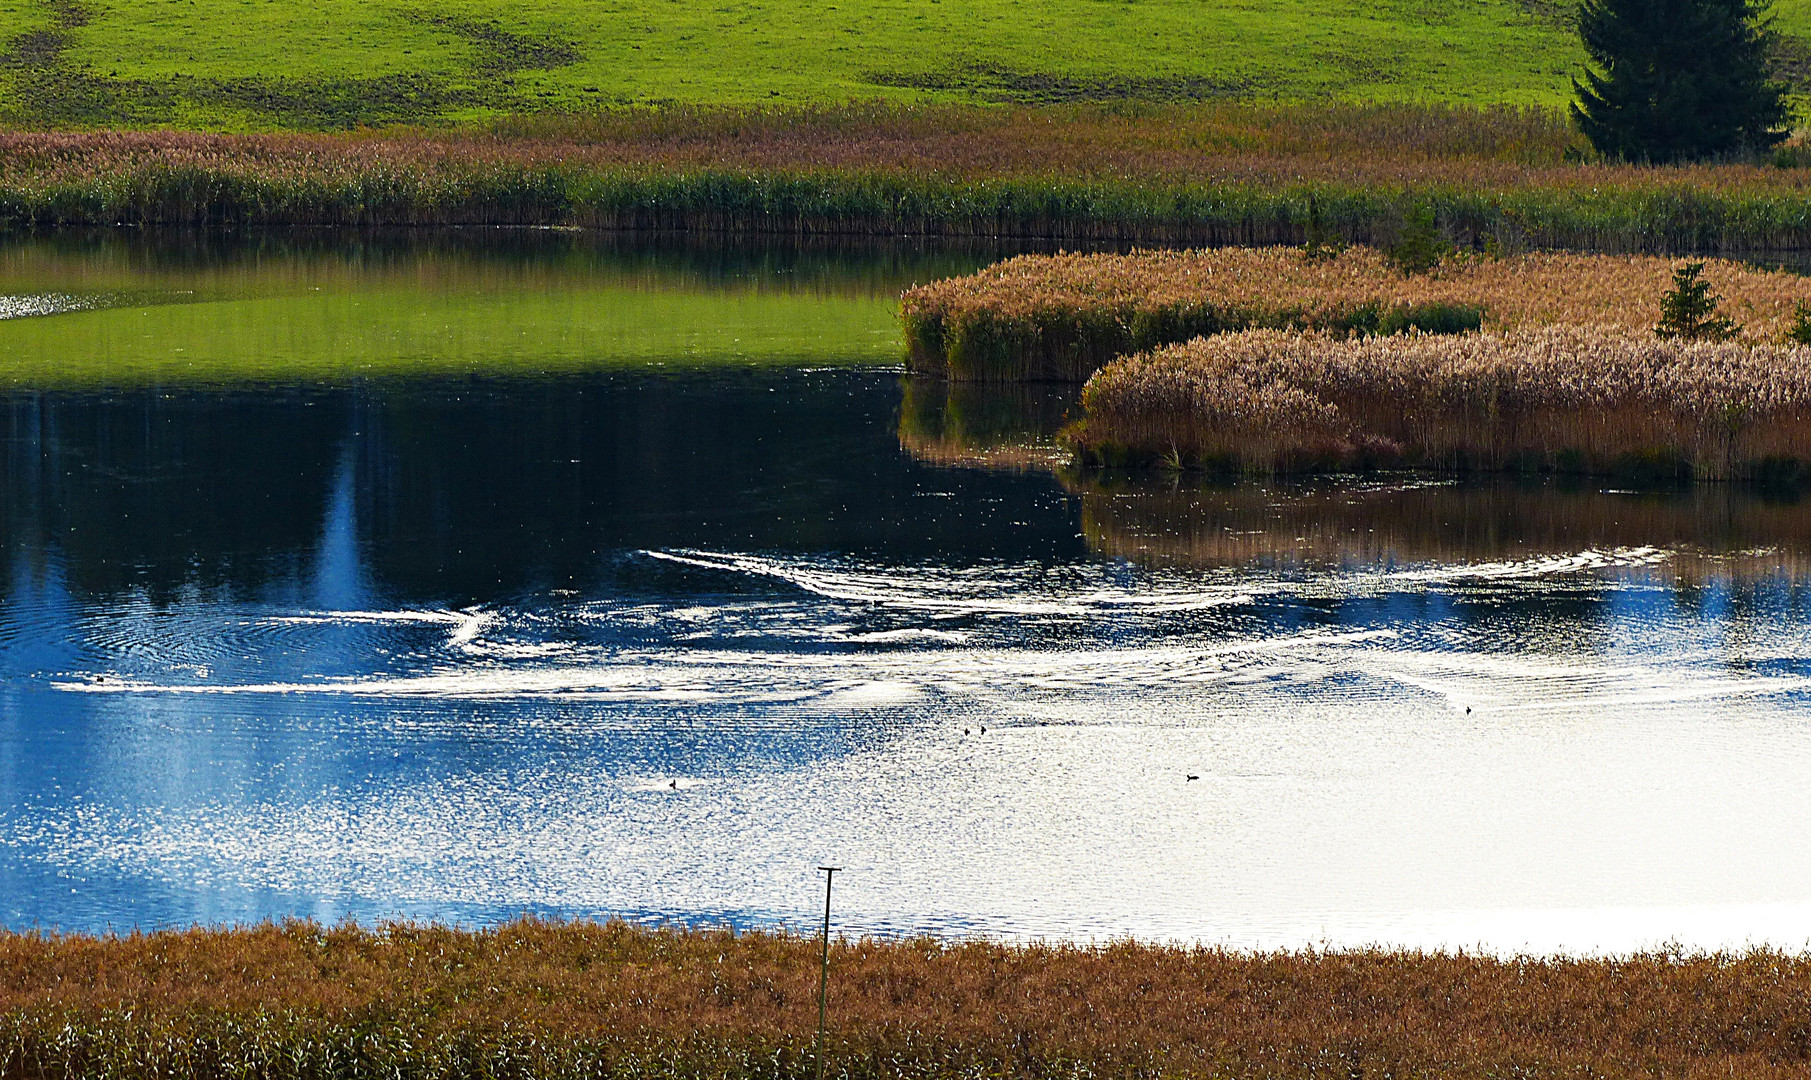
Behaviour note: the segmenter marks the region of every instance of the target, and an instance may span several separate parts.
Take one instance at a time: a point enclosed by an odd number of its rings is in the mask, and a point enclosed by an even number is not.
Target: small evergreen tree
[[[1724,341],[1735,337],[1741,328],[1730,319],[1718,313],[1720,298],[1710,292],[1710,284],[1700,277],[1705,264],[1700,261],[1684,264],[1675,270],[1673,289],[1663,295],[1661,302],[1661,320],[1655,331],[1659,337],[1692,340]]]
[[[1577,98],[1571,109],[1575,122],[1602,155],[1635,161],[1670,162],[1769,149],[1783,139],[1788,118],[1783,86],[1771,80],[1767,56],[1776,36],[1767,13],[1767,0],[1580,0],[1578,22],[1583,45],[1597,69],[1572,82]]]
[[[1404,274],[1428,273],[1446,259],[1456,254],[1456,248],[1443,237],[1438,228],[1433,210],[1430,206],[1422,205],[1414,209],[1406,216],[1399,239],[1385,251],[1385,258]]]
[[[1794,322],[1787,334],[1787,341],[1794,344],[1805,345],[1811,345],[1811,305],[1807,305],[1806,301],[1800,300],[1795,302]]]
[[[1347,246],[1343,241],[1333,238],[1326,227],[1317,196],[1312,193],[1309,198],[1308,215],[1303,256],[1309,262],[1329,261],[1335,259],[1346,250]]]

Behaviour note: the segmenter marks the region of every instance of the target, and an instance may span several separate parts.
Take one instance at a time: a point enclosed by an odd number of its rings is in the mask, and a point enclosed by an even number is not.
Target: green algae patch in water
[[[591,289],[552,294],[496,293],[474,296],[411,290],[338,293],[122,306],[0,322],[0,378],[15,385],[113,385],[158,382],[209,383],[427,374],[524,374],[581,371],[621,365],[656,365],[885,363],[897,355],[886,301],[777,294]]]
[[[897,289],[888,277],[782,265],[694,265],[613,257],[517,259],[474,251],[337,252],[185,263],[128,257],[113,249],[77,254],[29,245],[8,252],[0,273],[0,383],[34,387],[190,385],[377,377],[570,373],[626,366],[656,367],[874,365],[897,363],[900,349],[895,317]]]

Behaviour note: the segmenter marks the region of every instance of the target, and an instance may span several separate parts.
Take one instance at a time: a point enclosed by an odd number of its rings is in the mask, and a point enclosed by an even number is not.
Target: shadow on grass
[[[426,12],[406,13],[407,21],[435,27],[464,39],[477,52],[466,79],[456,81],[430,74],[410,73],[331,79],[254,76],[219,78],[179,74],[156,80],[97,76],[70,63],[65,56],[77,31],[91,20],[93,12],[79,0],[46,0],[52,26],[15,36],[0,54],[0,78],[12,98],[0,117],[30,127],[155,124],[172,122],[199,109],[248,112],[289,128],[332,129],[368,124],[432,120],[450,110],[483,107],[522,110],[531,106],[515,89],[512,76],[525,71],[549,70],[576,63],[582,56],[572,44],[555,38],[516,34],[495,24]]]

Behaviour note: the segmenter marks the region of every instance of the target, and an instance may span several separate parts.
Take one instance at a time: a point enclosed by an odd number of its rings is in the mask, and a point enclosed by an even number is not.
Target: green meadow
[[[1137,100],[1425,101],[1558,105],[1583,57],[1558,4],[1496,0],[911,0],[531,0],[445,0],[429,5],[397,0],[7,0],[0,8],[5,115],[30,126],[173,126],[242,129],[333,127],[399,121],[470,121],[508,113],[653,103],[822,105],[861,101],[971,103]],[[1778,9],[1783,28],[1811,34],[1811,0],[1788,0]]]

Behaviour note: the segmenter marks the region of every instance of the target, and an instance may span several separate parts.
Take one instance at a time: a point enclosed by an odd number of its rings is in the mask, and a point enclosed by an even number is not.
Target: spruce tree
[[[1784,138],[1788,113],[1783,100],[1784,87],[1771,79],[1767,54],[1775,39],[1765,0],[1581,0],[1578,23],[1584,45],[1596,68],[1572,83],[1578,98],[1571,111],[1577,125],[1603,155],[1632,161],[1672,162],[1768,149]]]
[[[1719,312],[1721,298],[1710,291],[1710,284],[1700,277],[1706,263],[1697,261],[1687,263],[1674,270],[1674,288],[1663,295],[1661,302],[1662,318],[1654,333],[1663,338],[1677,338],[1689,341],[1727,341],[1737,336],[1742,327]]]

